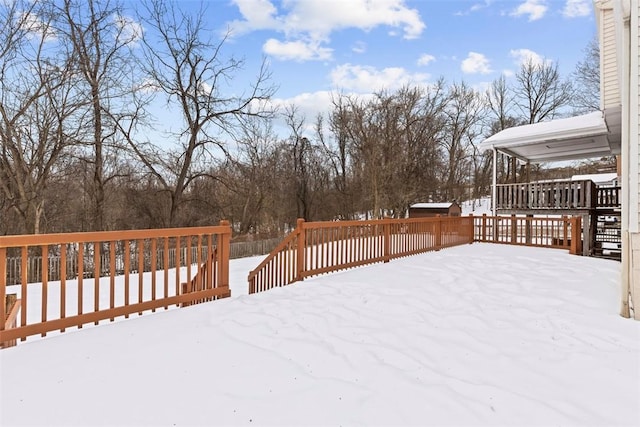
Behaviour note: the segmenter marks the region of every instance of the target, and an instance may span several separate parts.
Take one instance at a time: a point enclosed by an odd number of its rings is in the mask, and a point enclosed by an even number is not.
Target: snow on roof
[[[582,115],[568,118],[552,120],[547,122],[542,122],[513,127],[503,130],[486,139],[483,144],[493,145],[499,143],[522,143],[534,141],[535,142],[540,141],[541,137],[547,136],[551,136],[557,139],[563,136],[570,137],[590,131],[607,131],[603,113],[598,111]]]
[[[606,183],[611,182],[617,179],[618,177],[617,173],[602,173],[600,174],[592,174],[576,175],[572,176],[571,180],[573,181],[590,180],[597,184]]]
[[[448,208],[452,206],[454,202],[449,202],[447,203],[417,203],[410,206],[410,208],[424,208],[443,209]]]
[[[609,139],[609,131],[602,112],[598,111],[578,116],[514,127],[503,130],[484,140],[480,145],[483,150],[495,149],[520,158],[529,160],[533,162],[569,160],[610,155],[613,151]]]

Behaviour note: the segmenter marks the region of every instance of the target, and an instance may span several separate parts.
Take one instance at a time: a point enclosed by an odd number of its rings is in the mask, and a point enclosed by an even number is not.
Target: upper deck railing
[[[568,181],[539,182],[508,184],[501,184],[497,186],[496,209],[501,210],[523,211],[528,210],[534,211],[539,210],[551,211],[555,210],[559,211],[574,210],[590,210],[600,208],[612,208],[620,206],[619,201],[619,187],[597,187],[592,180]]]

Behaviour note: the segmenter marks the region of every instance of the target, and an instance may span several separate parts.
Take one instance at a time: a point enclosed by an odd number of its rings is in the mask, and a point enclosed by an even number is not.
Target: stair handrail
[[[296,228],[286,236],[284,238],[263,260],[256,268],[249,272],[248,276],[249,288],[249,293],[251,294],[256,292],[256,284],[255,282],[257,274],[268,265],[293,242],[301,235],[303,228],[302,223],[303,225],[304,220],[299,219]],[[292,283],[301,279],[297,273],[290,281],[289,277],[285,278],[285,285]],[[297,257],[297,254],[292,255]]]

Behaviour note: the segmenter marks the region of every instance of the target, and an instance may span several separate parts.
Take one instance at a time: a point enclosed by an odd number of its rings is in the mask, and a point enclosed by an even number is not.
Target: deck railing
[[[621,187],[617,186],[612,187],[597,187],[596,207],[601,208],[616,208],[621,206],[621,199],[620,195]]]
[[[387,262],[392,259],[461,244],[472,243],[473,223],[471,217],[439,217],[437,218],[390,219],[359,221],[307,222],[299,220],[296,229],[248,275],[249,293],[254,293],[300,281],[307,277],[378,262]]]
[[[21,306],[21,300],[17,299],[15,295],[7,295],[6,298],[5,312],[5,316],[4,328],[8,329],[17,328],[17,321]],[[17,339],[13,339],[4,342],[0,341],[0,349],[3,348],[15,346],[17,343]]]
[[[500,210],[560,210],[583,209],[596,209],[598,200],[596,186],[592,180],[582,180],[580,181],[563,181],[504,184],[497,185],[496,208]]]
[[[569,250],[571,254],[579,254],[582,250],[581,216],[554,218],[548,218],[517,216],[490,216],[484,215],[480,217],[474,217],[474,241],[518,245],[532,246],[565,249]]]
[[[394,258],[469,243],[473,241],[567,249],[573,254],[581,253],[581,217],[544,218],[492,216],[483,216],[423,218],[391,220],[324,222],[306,222],[299,220],[297,228],[248,275],[249,293],[255,293],[290,284],[311,276],[377,262],[386,262]]]
[[[8,293],[20,294],[20,323],[13,328],[0,323],[0,343],[20,339],[57,330],[64,332],[66,328],[75,327],[123,316],[177,306],[229,296],[229,244],[231,229],[228,222],[222,221],[219,226],[167,229],[15,236],[0,236],[0,301],[4,301]],[[38,282],[30,281],[29,256],[40,256],[47,260],[50,254],[60,256],[60,281],[49,281],[48,263],[43,263]],[[19,256],[21,261],[21,284],[14,286],[6,286],[7,255]],[[72,255],[79,260],[73,279],[69,279],[67,273],[67,259]],[[7,317],[5,304],[0,304],[0,320]],[[108,266],[103,260],[102,253],[107,254]],[[182,290],[182,283],[190,283]],[[90,279],[84,275],[89,272]],[[101,277],[107,271],[106,277]]]
[[[230,259],[267,254],[281,242],[282,237],[263,240],[230,242]],[[20,284],[23,279],[21,271],[22,261],[20,256],[7,256],[6,281],[7,286]],[[30,255],[27,260],[28,282],[37,282],[41,280],[43,267],[43,257],[38,255]],[[50,254],[46,259],[48,276],[48,281],[57,281],[61,279],[61,254]],[[66,256],[65,274],[67,279],[73,279],[77,277],[78,271],[78,251],[70,251]],[[163,248],[158,248],[157,269],[176,268],[173,262],[177,258],[174,247],[169,249],[169,264],[165,267],[163,263]],[[100,263],[101,267],[100,276],[109,276],[109,253],[100,253]],[[124,250],[116,251],[116,267],[122,272],[124,264]],[[84,278],[93,277],[94,269],[86,264],[93,261],[84,259]],[[182,260],[187,258],[187,247],[180,247]],[[144,271],[151,271],[150,259],[146,259],[144,266]],[[190,255],[192,259],[196,259],[197,253],[197,248],[192,246]]]

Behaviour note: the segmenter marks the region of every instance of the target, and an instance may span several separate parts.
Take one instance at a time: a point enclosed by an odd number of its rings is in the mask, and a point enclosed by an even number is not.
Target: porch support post
[[[497,185],[497,150],[493,147],[493,155],[492,188],[492,216],[496,217],[496,207]]]
[[[583,256],[590,256],[592,248],[591,245],[592,244],[591,239],[592,230],[593,224],[591,224],[591,215],[588,213],[582,215],[582,236],[583,252]]]

